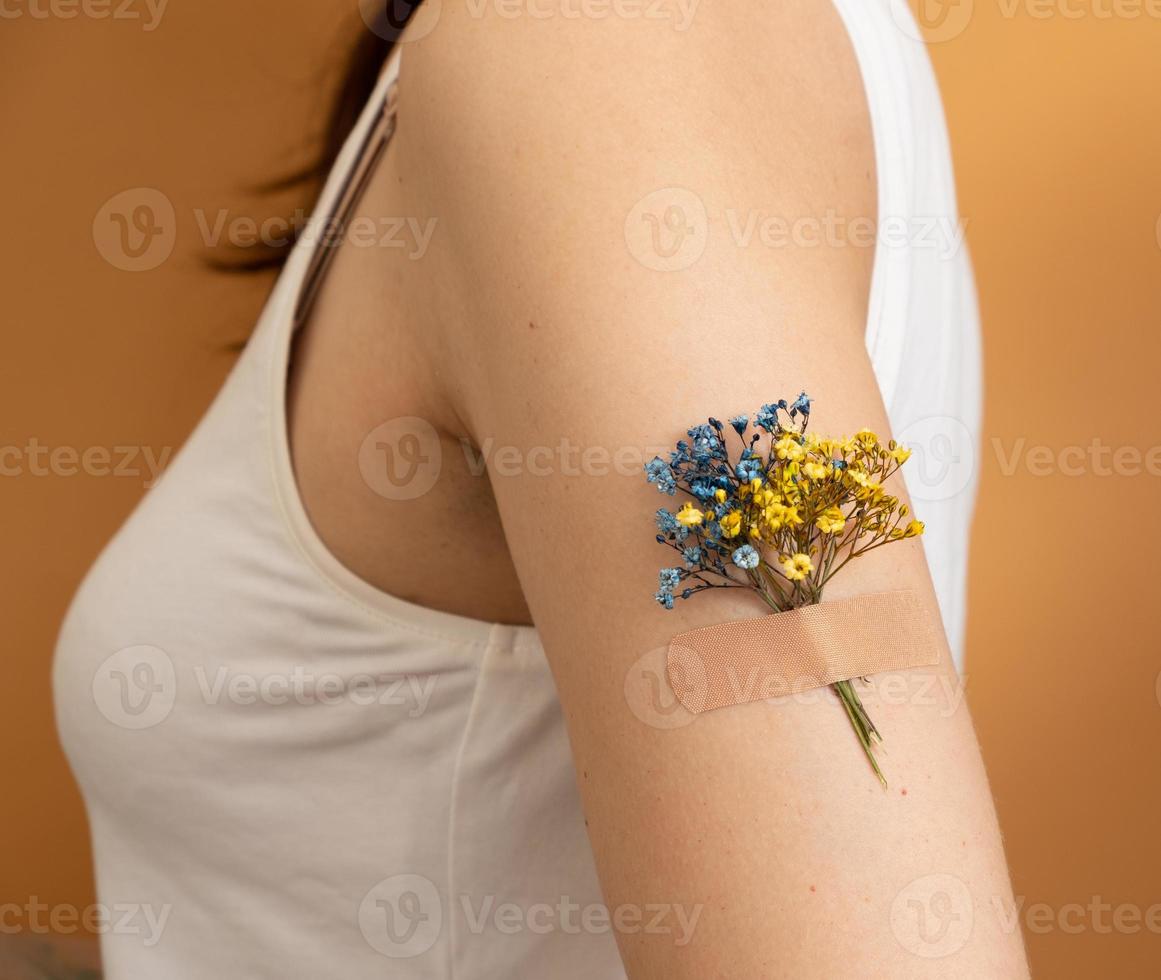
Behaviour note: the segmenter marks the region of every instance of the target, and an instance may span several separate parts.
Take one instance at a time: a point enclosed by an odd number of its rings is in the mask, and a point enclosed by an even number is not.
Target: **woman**
[[[648,600],[658,559],[650,528],[657,502],[640,465],[697,419],[744,410],[806,386],[828,431],[889,430],[941,415],[974,429],[979,395],[970,271],[963,251],[926,250],[914,239],[857,246],[857,223],[955,218],[946,140],[930,70],[902,10],[886,0],[713,5],[486,5],[450,1],[420,9],[397,42],[377,44],[364,103],[314,212],[234,373],[169,471],[104,553],[79,593],[61,634],[55,677],[61,732],[88,803],[102,904],[137,906],[140,928],[111,929],[102,943],[107,977],[633,977],[1027,976],[1019,939],[998,914],[1012,900],[994,813],[967,709],[917,690],[956,690],[949,645],[938,630],[938,665],[902,679],[933,682],[894,701],[865,688],[869,708],[888,738],[891,790],[874,782],[832,698],[802,698],[674,719],[671,702],[640,695],[660,679],[656,656],[680,630],[759,615],[748,593],[717,592],[666,613]],[[959,645],[970,489],[922,505],[932,535],[865,558],[828,589],[828,599],[903,588],[938,597],[947,635]],[[802,215],[816,217],[824,236],[803,235]]]

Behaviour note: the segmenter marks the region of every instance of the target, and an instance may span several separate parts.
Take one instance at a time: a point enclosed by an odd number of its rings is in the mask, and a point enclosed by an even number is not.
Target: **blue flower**
[[[662,591],[670,591],[680,583],[681,577],[681,570],[676,568],[665,568],[660,571],[659,576],[660,587]]]
[[[777,414],[779,410],[786,410],[787,405],[785,398],[774,403],[765,404],[757,411],[755,420],[757,425],[769,432],[773,432],[778,426],[778,416]]]
[[[701,566],[702,554],[701,548],[695,545],[685,548],[682,553],[683,558],[688,568],[693,569]]]
[[[760,460],[756,458],[742,458],[735,467],[735,472],[739,479],[745,482],[755,479],[761,478],[764,472],[764,468]]]
[[[674,597],[671,591],[662,590],[654,594],[654,599],[667,610],[672,610],[674,607]]]
[[[700,478],[694,480],[690,485],[690,492],[700,501],[704,503],[713,499],[717,488],[715,483],[705,478]]]
[[[746,544],[735,550],[732,555],[732,560],[735,565],[743,569],[749,570],[757,567],[760,561],[760,557],[757,551],[751,546]]]
[[[749,419],[747,415],[739,415],[730,420],[731,425],[739,435],[743,435],[748,427]]]
[[[695,449],[699,441],[707,441],[716,443],[717,439],[717,432],[713,426],[709,424],[702,424],[694,426],[687,430],[687,434],[694,442]]]
[[[842,470],[847,468],[847,463],[843,460],[835,459],[831,461],[834,468],[838,470]]]
[[[790,407],[789,414],[793,419],[797,414],[801,414],[805,417],[809,418],[810,410],[811,400],[803,390]]]
[[[723,448],[716,429],[711,424],[704,424],[688,429],[688,435],[694,441],[691,452],[693,460],[699,465],[704,466],[719,458],[724,458]]]
[[[671,466],[659,457],[655,458],[645,465],[645,470],[647,481],[656,484],[659,492],[674,495],[676,488],[676,478]]]
[[[655,517],[656,525],[659,531],[668,534],[676,532],[681,525],[677,521],[675,515],[667,509],[662,508],[657,511]]]

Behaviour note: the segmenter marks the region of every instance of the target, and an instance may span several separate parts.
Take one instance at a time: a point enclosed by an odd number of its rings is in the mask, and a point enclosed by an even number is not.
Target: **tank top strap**
[[[292,332],[306,320],[337,247],[343,239],[347,223],[387,147],[395,129],[398,79],[402,48],[396,46],[384,67],[373,91],[333,165],[299,245],[303,254],[294,258]]]

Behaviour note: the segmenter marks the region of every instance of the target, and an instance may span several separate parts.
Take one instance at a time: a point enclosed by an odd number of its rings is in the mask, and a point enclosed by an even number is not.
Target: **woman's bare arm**
[[[841,708],[825,697],[720,710],[673,728],[633,703],[631,676],[682,629],[762,614],[747,592],[711,592],[666,613],[650,600],[666,551],[652,541],[652,513],[668,501],[645,484],[639,463],[711,413],[724,418],[807,388],[815,400],[814,427],[825,432],[890,431],[863,343],[871,255],[867,248],[769,248],[738,238],[750,214],[875,216],[873,155],[861,84],[841,25],[829,5],[800,2],[703,6],[686,29],[645,18],[500,17],[492,7],[445,1],[437,29],[405,50],[397,167],[419,209],[441,221],[424,274],[440,283],[425,332],[469,436],[533,454],[539,465],[491,479],[520,578],[551,662],[567,721],[592,842],[608,906],[670,906],[669,930],[623,929],[617,937],[631,978],[915,976],[1008,978],[1027,975],[1019,935],[1003,927],[1010,889],[999,832],[974,733],[945,647],[938,666],[903,677],[891,697],[868,692],[867,705],[885,735],[889,792],[873,779]],[[913,540],[862,558],[836,580],[827,597],[904,588],[932,593],[921,545]],[[677,909],[696,922],[687,944]]]

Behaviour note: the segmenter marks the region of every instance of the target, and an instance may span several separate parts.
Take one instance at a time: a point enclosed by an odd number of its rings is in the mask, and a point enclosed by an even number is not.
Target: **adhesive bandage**
[[[697,714],[720,708],[802,692],[856,677],[936,664],[941,644],[930,608],[915,591],[893,591],[810,605],[763,617],[709,626],[679,634],[669,643],[666,672],[677,699],[689,712]]]

